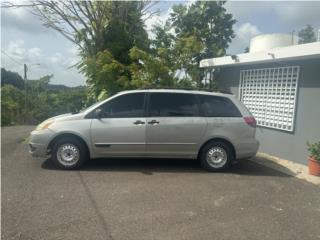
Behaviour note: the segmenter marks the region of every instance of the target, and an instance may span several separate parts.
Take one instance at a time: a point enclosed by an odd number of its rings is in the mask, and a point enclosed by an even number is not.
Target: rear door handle
[[[152,120],[147,123],[153,125],[157,125],[161,122],[154,120]]]
[[[138,120],[133,123],[133,124],[138,125],[142,125],[146,123],[140,120]]]

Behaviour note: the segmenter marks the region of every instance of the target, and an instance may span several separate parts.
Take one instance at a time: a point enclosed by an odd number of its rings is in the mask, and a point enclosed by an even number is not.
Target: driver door
[[[145,94],[144,92],[139,92],[137,93],[131,93],[120,95],[108,101],[99,107],[101,111],[100,113],[100,117],[96,119],[92,119],[91,128],[91,135],[92,149],[94,150],[95,156],[105,157],[111,157],[140,156],[146,153],[146,120],[144,116]]]

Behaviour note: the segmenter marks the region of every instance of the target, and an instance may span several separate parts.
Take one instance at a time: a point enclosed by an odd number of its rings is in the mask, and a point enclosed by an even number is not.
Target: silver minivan
[[[243,159],[252,157],[256,154],[259,144],[255,138],[256,122],[254,118],[244,105],[232,95],[200,91],[174,90],[137,90],[121,92],[76,114],[65,114],[51,118],[43,122],[30,134],[29,151],[32,156],[44,157],[51,156],[51,160],[59,167],[65,169],[74,169],[79,167],[87,160],[91,158],[125,157],[136,158],[184,158],[199,159],[203,167],[210,171],[217,171],[225,169],[236,159]]]

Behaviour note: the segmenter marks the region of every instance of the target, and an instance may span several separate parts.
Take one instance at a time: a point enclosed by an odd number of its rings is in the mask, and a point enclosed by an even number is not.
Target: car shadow
[[[200,165],[199,161],[190,159],[147,159],[109,158],[102,158],[98,159],[92,159],[82,166],[78,171],[83,172],[89,171],[122,172],[139,172],[146,175],[151,175],[156,172],[188,173],[209,174]],[[233,164],[229,169],[222,172],[214,173],[217,174],[231,174],[240,175],[263,176],[292,177],[289,175],[252,161],[242,160]],[[62,170],[58,168],[48,159],[42,163],[42,168],[48,170]]]

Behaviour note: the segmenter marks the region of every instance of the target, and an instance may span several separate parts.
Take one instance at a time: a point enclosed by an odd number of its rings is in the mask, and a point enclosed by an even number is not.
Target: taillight
[[[256,126],[256,121],[254,117],[244,117],[244,121],[249,125],[255,128]]]

